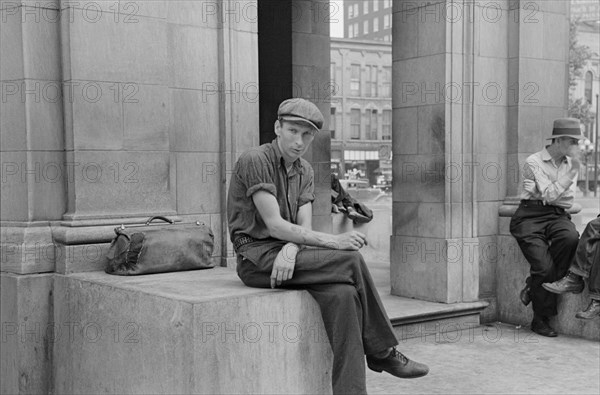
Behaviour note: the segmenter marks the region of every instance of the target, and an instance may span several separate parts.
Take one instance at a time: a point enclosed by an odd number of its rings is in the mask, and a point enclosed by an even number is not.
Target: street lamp
[[[589,188],[588,165],[588,158],[594,151],[594,146],[589,139],[586,138],[579,141],[579,147],[582,153],[584,160],[584,174],[585,178],[584,191],[584,196],[587,197],[589,192]]]

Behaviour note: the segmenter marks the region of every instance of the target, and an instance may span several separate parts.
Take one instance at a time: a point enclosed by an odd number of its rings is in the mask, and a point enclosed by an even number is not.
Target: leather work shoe
[[[566,276],[552,283],[543,283],[542,287],[548,291],[557,294],[563,294],[569,292],[573,293],[578,294],[582,292],[585,284],[582,278],[569,272]]]
[[[557,334],[547,321],[547,319],[534,318],[531,324],[531,330],[536,333],[543,336],[550,337],[557,337]]]
[[[371,356],[367,356],[367,364],[370,369],[377,372],[385,371],[397,377],[404,378],[416,378],[424,376],[428,374],[429,370],[428,366],[408,359],[408,358],[394,348],[386,358],[379,359]]]
[[[347,207],[347,217],[356,223],[364,223],[371,222],[369,218],[361,214],[351,207]]]
[[[576,313],[576,317],[582,319],[592,319],[598,317],[600,317],[600,300],[595,300],[593,298],[587,308],[583,311],[581,311]]]
[[[526,285],[520,292],[519,297],[522,303],[526,306],[528,306],[531,301],[530,289],[530,285],[531,279],[529,276],[526,280]]]

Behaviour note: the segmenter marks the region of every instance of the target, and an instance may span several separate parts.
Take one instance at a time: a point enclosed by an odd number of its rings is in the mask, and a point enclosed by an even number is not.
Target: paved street
[[[408,357],[430,365],[430,374],[422,378],[409,380],[398,379],[386,373],[377,373],[367,369],[368,394],[558,394],[600,394],[600,343],[561,335],[556,338],[541,337],[524,328],[517,329],[513,326],[502,324],[485,325],[460,332],[440,332],[402,341],[399,347]]]

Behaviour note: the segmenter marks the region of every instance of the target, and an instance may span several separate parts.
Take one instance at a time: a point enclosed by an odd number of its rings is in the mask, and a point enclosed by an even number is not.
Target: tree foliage
[[[588,124],[594,121],[595,117],[594,118],[595,113],[592,111],[591,104],[587,102],[586,98],[579,98],[574,100],[570,97],[568,111],[569,117],[578,118],[582,124]]]
[[[583,69],[587,61],[592,58],[592,53],[588,47],[584,45],[579,45],[577,41],[577,36],[579,19],[570,21],[569,40],[569,89],[572,91],[577,84],[578,80],[583,77]],[[570,93],[569,98],[569,105],[568,112],[569,116],[579,119],[582,123],[587,124],[594,120],[594,113],[590,105],[585,98],[580,98],[574,99]]]

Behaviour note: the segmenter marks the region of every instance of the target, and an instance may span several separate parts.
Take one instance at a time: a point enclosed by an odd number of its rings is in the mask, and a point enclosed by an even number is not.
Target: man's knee
[[[354,304],[359,301],[358,293],[354,285],[346,284],[334,284],[335,292],[333,292],[335,298],[338,304]]]
[[[575,248],[577,245],[579,241],[579,236],[577,232],[578,231],[572,231],[564,232],[560,240],[561,244],[568,248]]]

